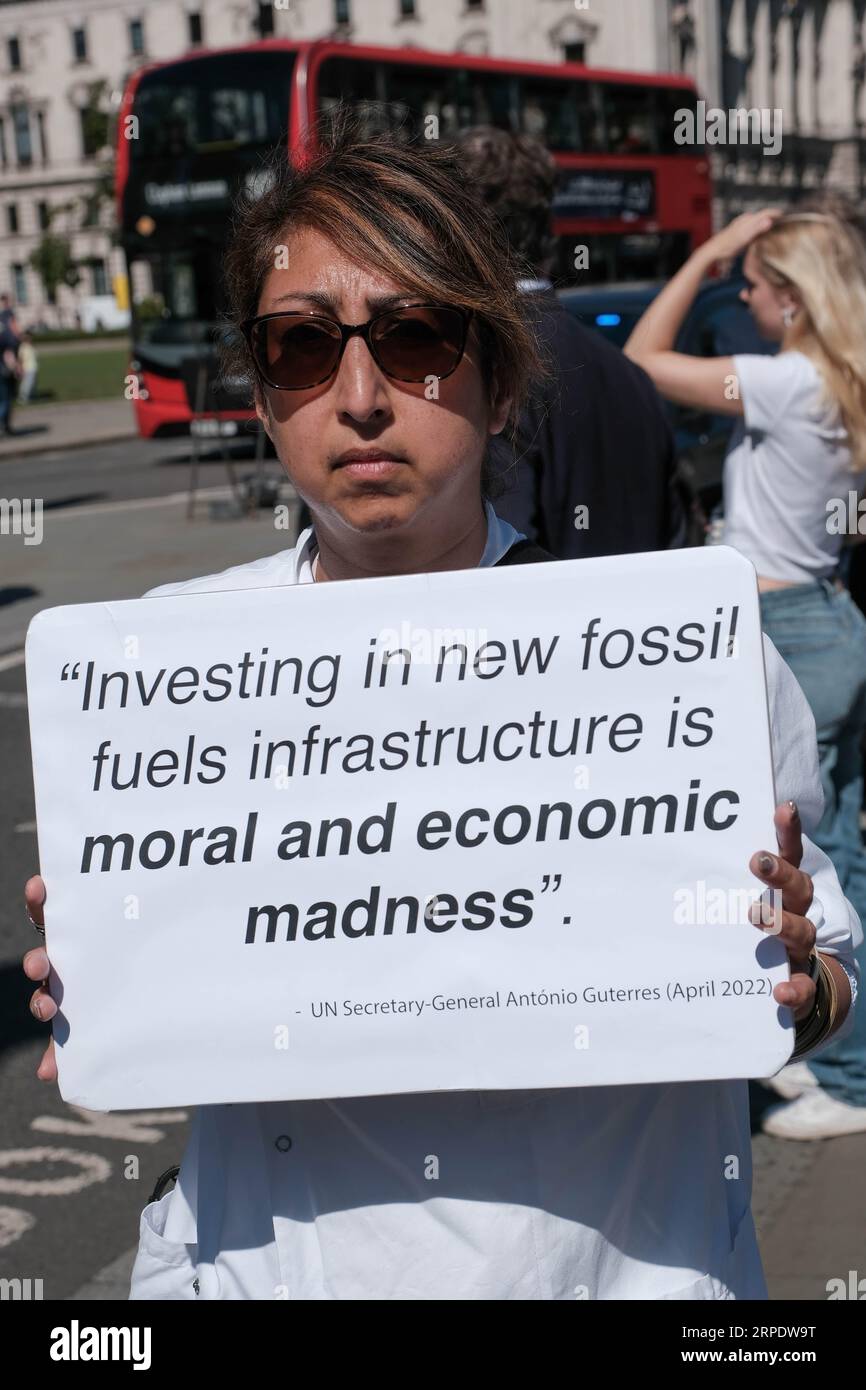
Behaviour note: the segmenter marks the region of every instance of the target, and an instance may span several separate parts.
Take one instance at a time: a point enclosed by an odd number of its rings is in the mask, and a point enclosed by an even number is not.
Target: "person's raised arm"
[[[735,374],[732,356],[709,358],[691,356],[674,350],[677,336],[707,273],[718,261],[730,262],[746,248],[755,237],[770,227],[778,214],[772,208],[739,216],[730,225],[697,248],[646,310],[636,325],[624,347],[625,354],[643,368],[652,379],[658,391],[667,399],[678,404],[719,414],[743,415],[743,408],[738,391],[731,389]]]

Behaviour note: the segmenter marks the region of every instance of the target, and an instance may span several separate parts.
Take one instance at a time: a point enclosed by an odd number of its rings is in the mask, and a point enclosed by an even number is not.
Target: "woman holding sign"
[[[345,1100],[207,1106],[198,1110],[175,1190],[145,1209],[131,1295],[134,1299],[618,1299],[766,1297],[750,1208],[751,1156],[746,1082],[684,1084],[367,1096]],[[517,533],[498,518],[488,499],[486,444],[518,407],[537,363],[507,247],[465,179],[455,151],[352,136],[349,130],[297,173],[279,165],[270,191],[242,207],[227,265],[232,306],[261,421],[315,522],[294,548],[218,574],[152,591],[153,596],[278,585],[303,585],[499,565],[527,558]],[[817,819],[820,797],[811,716],[791,675],[768,642],[766,652],[777,790],[777,851],[756,846],[750,867],[757,880],[781,892],[774,927],[790,958],[790,980],[775,986],[774,999],[794,1016],[800,1055],[808,1055],[845,1026],[852,995],[852,936],[859,930],[830,864],[802,832]],[[34,921],[42,922],[45,884],[34,877],[25,892]],[[24,961],[29,977],[43,981],[50,965],[39,948]],[[57,1010],[44,986],[33,995],[33,1013],[48,1020]],[[51,1046],[38,1071],[44,1081],[57,1076]]]
[[[866,619],[836,574],[844,535],[863,533],[857,501],[866,483],[866,248],[860,230],[828,202],[826,209],[747,212],[697,249],[636,325],[624,351],[649,372],[662,394],[675,403],[736,418],[724,465],[725,520],[722,540],[748,557],[757,570],[763,628],[796,675],[815,716],[825,807],[814,839],[833,861],[844,889],[862,918],[866,916],[866,853],[860,828],[866,724]],[[861,1015],[853,1032],[813,1067],[795,1066],[777,1083],[781,1093],[796,1099],[765,1117],[764,1130],[779,1137],[810,1140],[866,1130],[866,1015]],[[717,261],[729,262],[744,252],[742,295],[762,336],[781,345],[778,355],[743,354],[706,360],[675,352],[672,345],[705,275]]]

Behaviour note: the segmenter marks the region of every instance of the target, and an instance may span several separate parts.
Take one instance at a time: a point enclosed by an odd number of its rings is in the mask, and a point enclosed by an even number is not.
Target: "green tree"
[[[55,305],[57,290],[62,283],[74,288],[80,282],[80,276],[72,256],[70,244],[67,239],[48,230],[43,236],[29,258],[29,263],[39,276],[50,304]]]
[[[89,158],[97,155],[110,143],[111,115],[103,108],[108,90],[108,83],[104,78],[88,84],[87,98],[82,111],[82,128],[85,157]]]
[[[114,141],[116,126],[116,118],[111,111],[105,109],[109,88],[105,78],[89,84],[86,104],[82,109],[82,129],[85,155],[96,162],[96,174],[90,189],[81,198],[83,227],[94,227],[99,225],[101,212],[104,205],[113,203],[114,191]],[[119,240],[116,227],[111,233],[113,244]]]

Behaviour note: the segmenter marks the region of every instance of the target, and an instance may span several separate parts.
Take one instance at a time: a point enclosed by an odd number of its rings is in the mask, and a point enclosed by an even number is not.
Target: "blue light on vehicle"
[[[597,315],[595,321],[597,326],[604,327],[612,327],[621,324],[621,315],[611,313]]]

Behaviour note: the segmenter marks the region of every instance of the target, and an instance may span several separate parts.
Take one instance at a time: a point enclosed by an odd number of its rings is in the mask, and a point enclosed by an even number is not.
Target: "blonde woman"
[[[866,917],[866,857],[858,821],[863,794],[863,737],[866,726],[866,620],[836,575],[845,528],[866,483],[866,248],[856,229],[828,205],[826,210],[766,210],[742,215],[696,251],[641,318],[626,345],[626,354],[649,373],[662,395],[679,404],[738,417],[724,463],[724,541],[750,558],[757,572],[763,627],[798,679],[815,716],[825,808],[815,839],[833,860],[845,892],[862,917]],[[866,1020],[862,1013],[851,1035],[810,1067],[794,1067],[776,1087],[792,1101],[768,1115],[764,1129],[783,1138],[812,1139],[866,1130]],[[730,261],[745,250],[743,298],[762,336],[781,345],[777,356],[737,355],[708,360],[674,352],[673,344],[704,276],[716,262]]]

